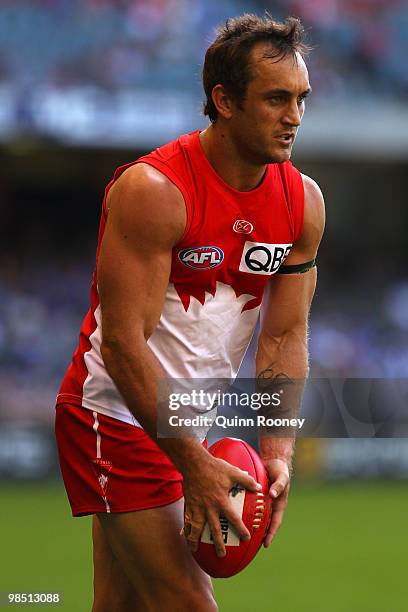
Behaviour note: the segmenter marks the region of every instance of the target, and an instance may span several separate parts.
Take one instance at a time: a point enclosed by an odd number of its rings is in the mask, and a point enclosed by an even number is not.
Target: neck
[[[257,187],[261,181],[266,171],[266,165],[258,165],[245,160],[227,131],[220,125],[216,124],[211,125],[200,134],[200,140],[205,154],[209,162],[216,172],[227,184],[240,191],[249,191]]]

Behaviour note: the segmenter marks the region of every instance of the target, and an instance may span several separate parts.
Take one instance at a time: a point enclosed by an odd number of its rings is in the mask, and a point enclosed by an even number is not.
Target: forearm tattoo
[[[269,424],[261,427],[261,435],[271,435],[279,437],[294,437],[296,433],[296,427],[293,422],[298,417],[302,398],[305,381],[292,379],[289,375],[277,369],[277,365],[274,361],[257,375],[257,388],[259,392],[268,394],[271,398],[269,405],[265,406],[260,410],[260,414],[264,416]],[[279,423],[277,426],[269,423]]]

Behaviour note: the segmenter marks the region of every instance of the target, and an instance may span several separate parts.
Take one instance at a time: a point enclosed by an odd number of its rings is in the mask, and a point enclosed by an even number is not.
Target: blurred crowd
[[[291,14],[302,18],[308,33],[309,40],[315,49],[310,58],[311,75],[317,104],[337,103],[362,97],[370,105],[375,105],[379,98],[388,101],[405,101],[408,91],[408,73],[403,59],[408,53],[408,4],[403,0],[296,0],[161,0],[20,0],[0,0],[0,107],[0,124],[8,101],[13,98],[17,126],[29,129],[31,123],[35,124],[35,107],[45,96],[74,89],[102,92],[108,98],[121,90],[178,91],[187,92],[196,97],[200,95],[200,72],[205,49],[214,36],[214,27],[231,16],[245,12],[263,13],[266,9],[277,19]]]
[[[98,105],[101,112],[109,99],[124,91],[133,91],[139,98],[144,91],[154,92],[159,109],[166,109],[166,91],[185,92],[198,100],[201,95],[200,72],[205,49],[213,38],[215,26],[230,17],[245,12],[263,13],[266,9],[276,18],[294,15],[302,18],[314,49],[309,60],[312,85],[316,95],[312,104],[339,104],[362,99],[366,108],[379,102],[406,101],[408,92],[408,73],[404,59],[408,53],[408,4],[402,0],[278,0],[273,1],[241,0],[0,0],[0,133],[39,130],[35,109],[52,95],[68,100],[65,110],[78,126],[81,122],[81,109],[77,116],[68,92],[77,91],[82,107],[87,105],[89,92],[99,92]],[[23,265],[3,259],[0,263],[0,413],[51,420],[53,403],[60,379],[75,346],[81,319],[86,311],[92,264],[84,259],[75,263],[69,258],[58,263],[25,261]],[[311,347],[312,373],[317,376],[408,377],[408,371],[408,284],[402,280],[391,284],[374,297],[368,292],[358,310],[340,299],[341,288],[323,308],[315,307],[311,321]],[[107,105],[102,124],[107,126],[113,108]],[[59,110],[53,118],[53,126],[65,119]]]
[[[6,417],[50,422],[53,417],[53,407],[60,380],[69,362],[78,339],[80,321],[86,312],[90,285],[90,266],[61,260],[48,263],[42,259],[37,264],[11,257],[2,261],[0,272],[0,420]]]
[[[15,262],[7,262],[8,274],[3,269],[0,278],[0,419],[6,417],[50,422],[53,417],[53,406],[59,384],[77,343],[80,324],[87,309],[92,262],[72,263],[61,261],[47,264],[43,260],[37,264],[25,262],[24,268],[18,267],[10,272]],[[311,319],[311,374],[318,377],[355,377],[408,378],[408,361],[406,348],[408,344],[408,283],[402,281],[387,288],[376,300],[376,307],[372,308],[373,296],[365,295],[365,306],[356,310],[356,302],[341,302],[340,293],[333,295],[332,304],[326,303],[322,310],[317,298]],[[252,369],[251,364],[244,364],[245,377]]]

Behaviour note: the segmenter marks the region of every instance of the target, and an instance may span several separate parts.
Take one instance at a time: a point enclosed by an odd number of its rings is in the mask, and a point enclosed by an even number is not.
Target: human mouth
[[[295,137],[295,134],[291,132],[286,132],[288,133],[282,133],[276,136],[275,139],[282,144],[282,145],[287,147],[292,145],[294,141]]]

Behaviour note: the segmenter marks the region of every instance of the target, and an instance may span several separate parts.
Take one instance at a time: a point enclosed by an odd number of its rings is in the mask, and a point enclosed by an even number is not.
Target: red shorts
[[[55,429],[61,470],[73,516],[78,516],[102,512],[128,512],[163,506],[182,498],[182,476],[168,457],[141,428],[84,408],[64,403],[57,406]]]

